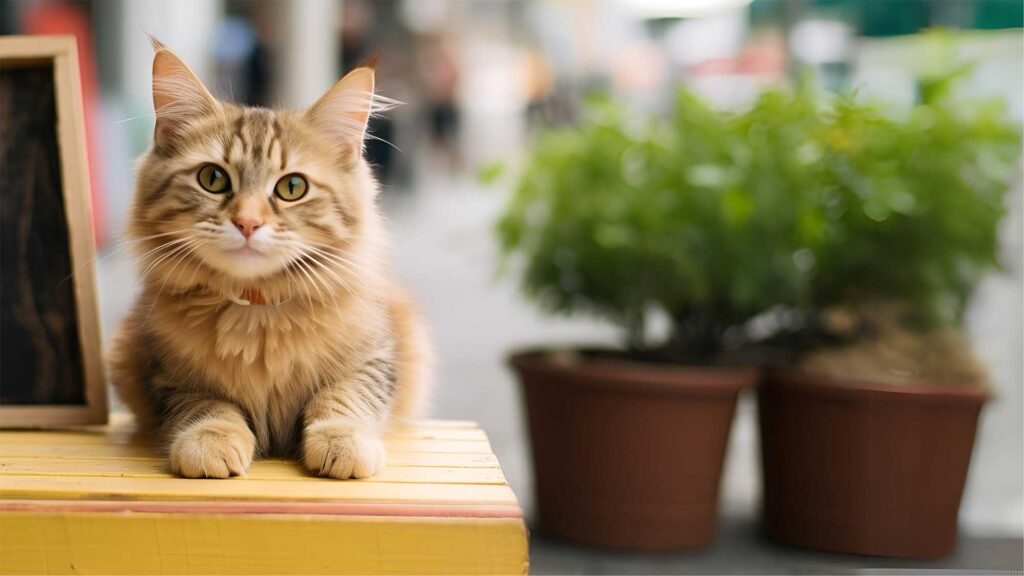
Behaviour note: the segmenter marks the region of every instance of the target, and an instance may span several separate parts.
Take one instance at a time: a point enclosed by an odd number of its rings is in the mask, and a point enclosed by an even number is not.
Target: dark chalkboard
[[[0,427],[45,427],[106,421],[106,399],[102,373],[97,310],[95,296],[87,162],[76,45],[72,37],[0,37]]]
[[[0,69],[0,183],[0,229],[3,233],[0,248],[0,354],[0,404],[85,404],[85,390],[69,244],[66,212],[63,199],[52,64],[26,68]]]

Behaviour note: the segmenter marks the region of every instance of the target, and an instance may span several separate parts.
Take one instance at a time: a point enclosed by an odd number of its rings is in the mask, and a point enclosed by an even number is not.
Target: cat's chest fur
[[[350,368],[362,342],[366,340],[366,327],[348,321],[338,308],[313,308],[304,303],[291,302],[280,305],[242,305],[218,299],[196,299],[178,301],[154,319],[154,327],[179,355],[185,364],[183,372],[199,375],[202,386],[208,386],[242,406],[249,415],[261,444],[267,449],[288,445],[302,410],[320,383],[342,379]]]
[[[240,386],[269,390],[308,376],[307,372],[325,359],[336,336],[312,316],[309,310],[289,303],[280,306],[260,305],[245,306],[229,302],[194,301],[180,306],[180,314],[171,321],[179,325],[178,339],[184,340],[187,355],[202,366],[213,382],[229,391]]]

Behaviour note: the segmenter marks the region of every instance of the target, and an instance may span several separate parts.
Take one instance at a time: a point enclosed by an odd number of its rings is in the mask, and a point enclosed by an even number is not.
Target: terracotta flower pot
[[[822,550],[873,555],[924,558],[940,557],[952,552],[956,544],[958,510],[969,465],[980,410],[987,397],[983,391],[921,384],[896,386],[789,371],[768,372],[759,391],[764,487],[763,512],[766,533],[781,542]]]
[[[520,377],[529,424],[533,457],[539,530],[547,535],[588,545],[637,550],[684,550],[705,547],[714,539],[720,474],[738,392],[756,382],[758,375],[754,368],[695,368],[643,363],[589,356],[573,360],[541,352],[517,354],[510,361]]]

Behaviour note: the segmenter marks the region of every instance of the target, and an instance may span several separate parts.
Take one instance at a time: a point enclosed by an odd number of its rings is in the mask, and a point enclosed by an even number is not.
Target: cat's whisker
[[[125,246],[117,245],[108,252],[101,255],[97,254],[79,266],[60,281],[61,285],[82,272],[82,270],[89,266],[93,266],[99,263],[103,262],[122,251],[127,247]]]
[[[61,280],[61,283],[66,282],[78,274],[87,267],[103,262],[126,249],[135,243],[139,243],[145,240],[178,233],[176,232],[169,232],[169,233],[154,235],[137,239],[120,239],[116,242],[114,247],[104,254],[100,255],[95,255],[87,261],[83,263]]]
[[[304,249],[293,243],[288,246],[290,250],[290,258],[295,268],[309,279],[321,300],[327,303],[328,299],[325,295],[325,289],[330,298],[331,303],[338,307],[338,291],[331,286],[335,284],[341,285],[345,282],[332,270],[322,262],[318,260]],[[352,296],[356,297],[350,288],[344,287]],[[332,278],[326,278],[324,273],[330,274]]]
[[[365,299],[361,298],[355,291],[346,281],[336,274],[328,267],[324,267],[323,269],[330,272],[340,285],[348,292],[352,299],[364,307],[367,311],[372,313],[371,307],[366,303]],[[317,260],[315,255],[312,254],[309,256],[319,263],[323,264]]]
[[[146,278],[151,270],[162,261],[164,257],[174,252],[174,250],[187,243],[193,237],[188,237],[164,243],[140,255],[135,258],[136,262],[146,262],[148,258],[153,257],[154,259],[147,262],[146,268],[140,273],[140,277]],[[163,251],[168,251],[164,254],[159,253]]]
[[[188,253],[192,248],[194,240],[190,238],[183,243],[167,253],[163,255],[151,264],[143,274],[144,277],[150,272],[154,271],[160,264],[169,261],[174,261],[184,253]]]
[[[318,252],[345,266],[350,269],[354,269],[364,275],[377,280],[382,279],[378,271],[370,268],[365,265],[345,257],[336,253],[325,252],[318,249]]]
[[[352,276],[357,276],[353,270],[348,267],[344,262],[334,261],[333,264],[338,267],[344,272]],[[318,263],[322,265],[325,269],[331,271],[333,274],[333,270],[324,263],[317,260]],[[354,298],[359,298],[358,297],[353,290],[349,289],[349,291]],[[379,279],[379,277],[373,276],[374,279]],[[315,253],[310,255],[315,258]],[[367,275],[362,276],[365,278]]]
[[[288,298],[284,301],[288,301],[292,299],[294,295],[295,285],[295,280],[290,269],[290,266],[286,266],[282,269],[285,275],[286,287]]]
[[[189,279],[188,284],[190,286],[194,286],[196,277],[199,271],[201,270],[203,262],[200,258],[194,258],[197,262],[193,267],[193,272]],[[207,243],[210,241],[206,241]]]
[[[303,294],[307,300],[307,304],[311,310],[314,308],[312,294],[313,287],[311,283],[311,280],[308,275],[298,266],[296,268],[296,275],[299,279],[303,288]],[[299,272],[303,274],[303,276],[298,276]]]
[[[341,257],[341,249],[335,246],[326,243],[320,242],[313,240],[308,240],[304,239],[303,243],[323,249],[326,252],[336,256]]]
[[[167,280],[167,276],[165,276],[160,288],[156,295],[152,297],[152,300],[146,315],[146,319],[148,320],[152,314],[154,308],[159,301],[159,297]],[[181,247],[187,248],[189,244],[186,244]],[[180,260],[177,261],[180,263]],[[177,251],[178,249],[174,250]]]
[[[355,276],[352,270],[348,268],[343,264],[338,262],[331,263],[336,267],[340,268],[340,271]],[[318,256],[314,253],[309,255],[326,270],[328,270],[334,273],[331,266],[315,258]]]
[[[378,141],[383,143],[400,153],[404,153],[399,147],[388,140],[367,132],[364,136],[366,139],[370,139]]]
[[[164,279],[158,292],[156,298],[158,299],[166,285],[167,281],[173,278],[176,271],[181,264],[191,259],[194,259],[198,251],[208,241],[193,241],[188,243],[188,248],[173,258],[175,261],[174,263],[164,276]]]
[[[299,276],[296,264],[296,252],[290,251],[287,257],[288,263],[283,269],[288,281],[289,295],[289,299],[295,296],[293,292],[298,292],[300,297],[305,297],[308,306],[312,309],[312,300],[310,294],[310,290],[306,289],[307,285],[305,279]]]
[[[314,263],[318,265],[314,269],[319,271],[328,273],[334,280],[333,284],[339,284],[349,292],[354,298],[358,299],[358,298],[349,287],[347,283],[333,270],[329,267],[323,265],[323,263],[316,259],[315,254],[308,254],[304,256],[310,259],[306,262],[312,266]],[[335,304],[337,304],[337,295],[335,292],[332,299]]]
[[[135,257],[135,262],[140,264],[145,263],[146,267],[140,272],[139,276],[145,279],[150,271],[166,254],[187,241],[185,238],[180,241],[176,241],[172,243],[166,243],[156,247],[139,256]],[[148,260],[151,257],[156,260]],[[166,251],[163,255],[160,253]]]
[[[179,257],[178,262],[168,273],[168,277],[172,276],[175,272],[178,266],[191,260],[202,262],[198,257],[198,252],[203,246],[211,242],[210,240],[199,240],[191,244],[192,248]],[[187,285],[187,287],[191,285],[198,269],[198,266],[193,266],[193,273]]]
[[[170,220],[152,219],[148,219],[140,217],[133,217],[129,220],[132,222],[139,222],[159,224],[174,224],[174,221]]]
[[[167,243],[158,248],[164,248],[172,244],[179,244],[167,253],[160,256],[150,263],[144,271],[140,274],[143,278],[147,277],[149,273],[156,269],[156,267],[170,257],[188,247],[190,242],[195,238],[193,236],[176,241]]]
[[[163,237],[181,234],[181,231],[170,231],[162,233],[133,238],[124,238],[118,241],[118,245],[128,245],[141,243],[150,240]]]
[[[176,262],[166,274],[157,293],[154,298],[147,315],[147,321],[151,314],[164,290],[168,281],[173,275],[182,262],[194,257],[195,252],[206,242],[200,241],[198,242],[189,242],[184,245],[189,248],[176,258]]]
[[[344,265],[349,268],[354,268],[359,271],[364,273],[368,276],[377,277],[375,272],[364,266],[342,256],[338,254],[331,253],[315,247],[316,246],[308,246],[308,249],[327,258],[331,261]]]
[[[115,123],[122,124],[126,122],[132,121],[144,118],[152,118],[156,116],[155,112],[150,114],[145,114],[137,116],[127,118],[120,120]]]
[[[134,248],[135,246],[154,239],[169,236],[173,236],[181,233],[177,231],[130,239],[123,239],[119,241],[117,246],[103,256],[103,259],[108,258],[129,248]],[[136,255],[132,258],[138,261],[156,251],[169,245],[169,243],[164,243],[140,255]],[[185,238],[201,236],[198,234],[193,234]]]
[[[295,261],[300,267],[300,270],[310,278],[310,282],[314,286],[321,301],[326,301],[324,294],[319,284],[314,281],[315,273],[307,263],[302,258]]]
[[[173,243],[177,241],[183,240],[200,236],[200,233],[191,233],[168,241],[157,247],[159,247]],[[165,234],[157,235],[151,237],[145,238],[141,238],[136,241],[126,241],[129,242],[135,242],[140,243],[147,240],[154,239],[161,236],[171,236],[180,235],[179,231]]]
[[[362,306],[368,311],[372,311],[370,307],[362,297],[353,289],[351,285],[347,282],[338,274],[334,271],[330,265],[318,259],[316,253],[308,253],[307,255],[311,260],[319,265],[321,270],[328,273],[332,276],[336,283],[340,285],[350,296],[354,300]],[[351,270],[341,267],[346,272],[351,273]],[[340,266],[336,261],[334,266]]]
[[[366,276],[379,281],[381,278],[377,272],[361,264],[346,258],[339,254],[334,252],[330,252],[316,247],[315,245],[330,246],[317,242],[310,242],[304,248],[322,255],[331,261],[335,262],[349,270],[354,268]]]

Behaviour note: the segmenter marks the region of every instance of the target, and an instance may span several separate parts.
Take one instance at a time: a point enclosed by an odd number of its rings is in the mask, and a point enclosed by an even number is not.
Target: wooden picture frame
[[[106,422],[108,413],[95,282],[91,205],[82,94],[76,40],[71,36],[0,36],[0,199],[0,247],[3,272],[0,306],[3,333],[0,337],[0,428],[45,428]]]

